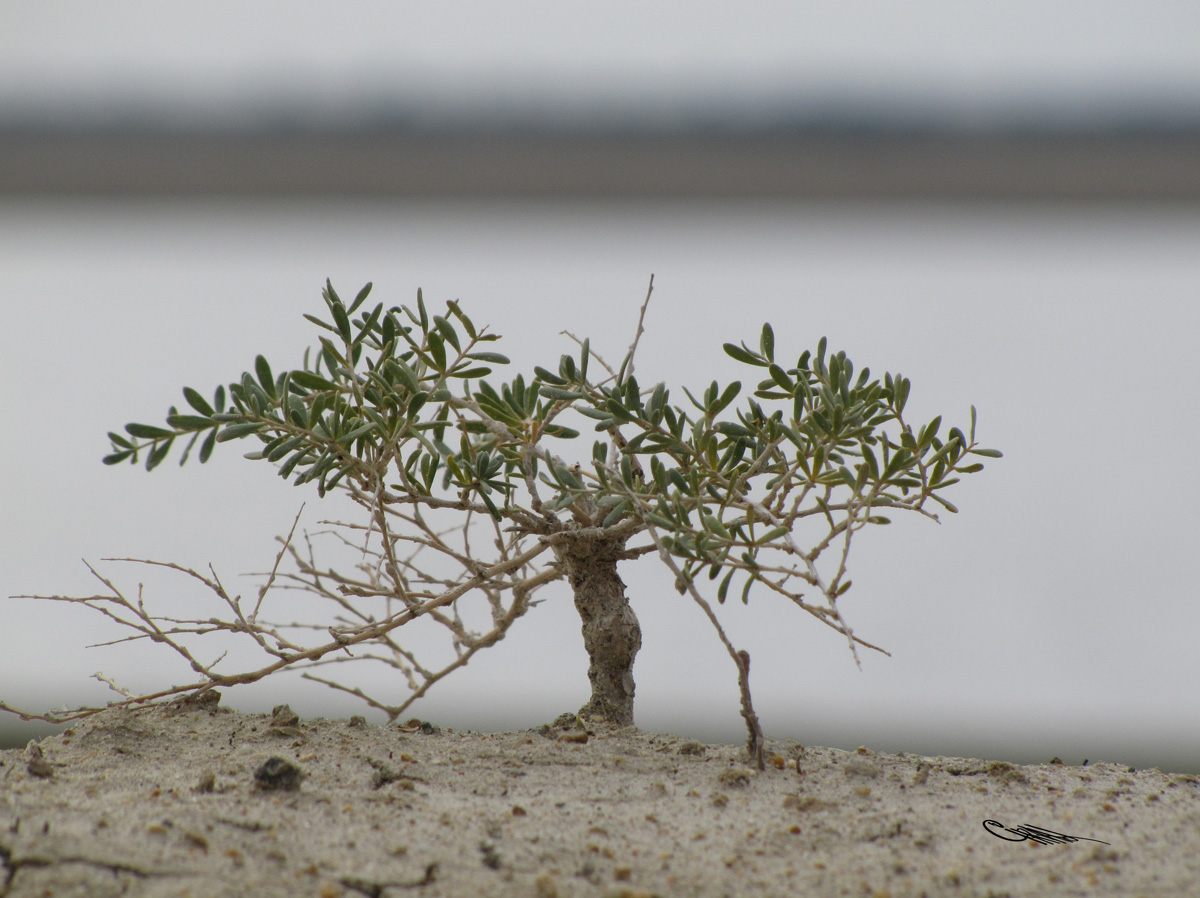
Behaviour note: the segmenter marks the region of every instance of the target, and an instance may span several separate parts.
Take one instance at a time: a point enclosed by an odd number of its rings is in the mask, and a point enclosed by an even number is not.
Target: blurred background
[[[87,595],[102,589],[82,562],[164,604],[189,602],[184,583],[99,559],[130,555],[216,570],[231,589],[250,594],[303,503],[302,528],[337,513],[225,444],[207,466],[105,469],[106,431],[160,419],[186,384],[204,392],[240,377],[261,351],[279,368],[300,363],[326,276],[349,296],[368,280],[387,304],[452,300],[500,334],[515,371],[555,366],[574,332],[614,359],[628,347],[651,273],[656,279],[637,368],[641,382],[704,388],[710,379],[754,379],[719,350],[773,322],[780,354],[796,356],[824,336],[861,366],[911,377],[913,409],[961,425],[977,405],[980,441],[1006,454],[950,492],[961,514],[898,523],[858,538],[844,610],[857,633],[892,652],[854,665],[842,639],[762,595],[721,609],[734,642],[752,652],[755,702],[767,734],[813,744],[1032,762],[1102,760],[1200,773],[1199,606],[1191,555],[1199,537],[1195,344],[1200,322],[1200,5],[1178,2],[842,2],[436,3],[19,3],[0,0],[0,357],[6,437],[0,444],[0,595]],[[568,589],[557,583],[519,627],[413,707],[414,714],[455,729],[512,730],[543,723],[587,700],[586,659]],[[622,572],[645,635],[636,670],[639,726],[714,741],[742,741],[734,668],[702,618],[649,557]],[[0,597],[0,701],[33,710],[107,701],[97,670],[136,690],[185,681],[188,672],[147,644],[86,648],[123,634],[82,608]],[[287,677],[225,695],[226,704],[259,712],[285,700],[301,714],[345,717],[365,710],[354,699]],[[0,740],[14,745],[45,729],[2,717]]]

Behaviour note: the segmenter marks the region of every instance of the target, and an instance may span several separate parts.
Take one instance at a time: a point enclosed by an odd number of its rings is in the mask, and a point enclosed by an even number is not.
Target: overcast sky
[[[59,116],[76,123],[132,107],[146,109],[175,125],[253,120],[265,108],[352,122],[367,108],[416,109],[427,119],[481,113],[588,114],[616,107],[626,116],[648,115],[659,121],[716,103],[727,114],[754,116],[780,103],[784,109],[833,114],[857,107],[882,116],[914,109],[964,125],[998,116],[1123,114],[1197,111],[1200,88],[1200,4],[1173,0],[1007,0],[998,3],[951,0],[789,0],[716,4],[663,0],[585,4],[531,0],[329,4],[302,0],[175,2],[4,2],[0,2],[0,117]]]

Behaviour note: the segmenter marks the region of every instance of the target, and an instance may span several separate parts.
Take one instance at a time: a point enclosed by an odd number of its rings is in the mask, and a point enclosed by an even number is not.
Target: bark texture
[[[559,561],[573,591],[575,604],[582,622],[582,632],[589,659],[588,673],[592,691],[591,700],[579,710],[580,717],[603,720],[618,725],[632,725],[635,686],[632,670],[635,657],[641,646],[640,626],[625,594],[625,586],[617,573],[617,563],[622,556],[623,544],[611,539],[581,538],[565,545],[559,552]]]

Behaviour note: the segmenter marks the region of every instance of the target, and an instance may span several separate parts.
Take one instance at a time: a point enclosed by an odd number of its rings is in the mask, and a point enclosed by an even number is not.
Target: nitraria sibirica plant
[[[643,303],[633,344],[615,368],[583,341],[555,365],[505,379],[497,373],[509,360],[492,349],[499,336],[475,325],[456,301],[432,315],[418,290],[415,307],[367,305],[370,283],[347,305],[327,281],[324,318],[308,314],[320,341],[299,367],[277,373],[261,354],[250,371],[211,397],[185,387],[186,410],[171,407],[162,426],[131,424],[114,434],[106,464],[143,461],[151,471],[181,442],[204,463],[218,444],[243,440],[255,446],[246,457],[267,462],[296,485],[344,494],[362,511],[359,519],[334,525],[336,539],[356,546],[356,563],[346,570],[319,561],[308,534],[288,533],[267,579],[250,600],[229,594],[215,574],[163,564],[205,585],[219,607],[218,616],[190,619],[158,613],[93,570],[106,592],[93,597],[38,597],[87,605],[181,655],[196,676],[189,682],[144,695],[126,692],[110,706],[136,706],[256,681],[288,668],[358,697],[395,720],[438,681],[502,638],[534,605],[538,590],[561,578],[569,583],[582,624],[592,694],[579,716],[625,726],[634,722],[634,664],[642,636],[617,569],[647,554],[656,557],[673,575],[676,588],[706,615],[736,668],[752,758],[762,766],[762,732],[751,702],[748,654],[732,645],[712,605],[769,591],[842,635],[857,660],[857,647],[878,649],[855,634],[837,604],[851,586],[847,565],[854,534],[906,511],[936,519],[935,510],[955,511],[944,491],[999,453],[976,443],[974,407],[968,428],[942,427],[941,417],[917,426],[904,417],[911,382],[897,373],[875,378],[820,340],[815,351],[785,356],[769,323],[753,345],[726,343],[723,351],[748,369],[753,385],[712,383],[676,402],[664,381],[643,388],[633,372],[650,292]],[[402,695],[386,700],[330,677],[335,664],[390,666]],[[282,587],[299,588],[326,601],[323,619],[284,623],[270,619],[274,594]],[[260,660],[240,669],[198,654],[215,633],[248,642]],[[400,641],[409,625],[438,628],[451,647],[436,664],[424,659],[430,639]],[[64,721],[102,710],[81,708],[32,717]]]

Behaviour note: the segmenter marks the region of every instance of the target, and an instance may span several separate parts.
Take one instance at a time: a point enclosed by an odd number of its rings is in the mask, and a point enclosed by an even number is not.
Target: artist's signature
[[[1106,845],[1111,844],[1102,840],[1066,835],[1027,824],[1010,828],[995,820],[989,819],[983,822],[984,829],[994,836],[1006,841],[1019,842],[1028,840],[1042,844],[1057,844],[1072,843],[1081,840],[1099,842]],[[1012,836],[1003,834],[1009,832]]]

